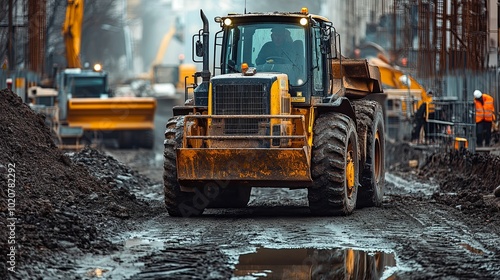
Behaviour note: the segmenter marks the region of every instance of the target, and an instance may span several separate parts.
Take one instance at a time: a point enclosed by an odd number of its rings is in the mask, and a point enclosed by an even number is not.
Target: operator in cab
[[[290,31],[283,27],[279,26],[271,29],[271,38],[272,40],[264,44],[259,53],[256,59],[256,65],[261,65],[266,63],[269,58],[277,57],[289,60],[294,56],[294,53],[292,45],[293,41],[290,34]]]
[[[265,43],[260,50],[255,61],[255,63],[259,72],[281,72],[287,74],[290,81],[291,85],[302,85],[305,79],[305,60],[304,45],[301,34],[302,33],[295,30],[295,36],[297,40],[293,40],[294,35],[289,29],[282,26],[276,26],[271,29],[271,41]]]

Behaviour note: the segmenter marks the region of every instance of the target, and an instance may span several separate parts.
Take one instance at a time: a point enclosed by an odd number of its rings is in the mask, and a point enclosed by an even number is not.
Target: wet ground
[[[307,207],[307,192],[303,190],[271,189],[253,189],[249,207],[242,209],[208,209],[201,218],[170,218],[163,206],[161,140],[162,122],[168,118],[168,104],[159,110],[157,138],[160,142],[153,151],[143,150],[86,149],[78,153],[64,154],[51,145],[41,125],[43,121],[29,112],[14,98],[0,99],[0,105],[7,110],[0,117],[1,130],[0,139],[2,201],[9,201],[9,164],[15,163],[15,208],[1,206],[1,226],[8,228],[9,235],[0,238],[2,275],[15,279],[292,279],[500,279],[500,224],[499,199],[492,196],[493,189],[500,183],[500,165],[498,157],[453,153],[427,154],[408,145],[388,145],[387,190],[382,207],[357,209],[352,215],[345,217],[313,217]],[[420,159],[420,168],[409,168],[408,160]],[[14,217],[14,229],[8,227]],[[16,265],[12,269],[12,251]],[[9,240],[15,240],[14,246],[9,246]]]

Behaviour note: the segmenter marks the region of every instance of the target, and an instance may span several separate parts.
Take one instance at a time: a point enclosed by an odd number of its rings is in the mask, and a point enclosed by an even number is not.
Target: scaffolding
[[[434,1],[412,0],[394,0],[392,13],[394,25],[393,32],[392,53],[399,57],[404,56],[408,58],[408,67],[414,69],[416,77],[422,79],[434,79],[438,82],[448,75],[463,75],[465,70],[480,72],[487,70],[488,50],[488,17],[487,0],[440,0]]]
[[[46,11],[46,0],[8,0],[8,2],[0,8],[0,41],[7,43],[0,49],[0,58],[2,61],[3,70],[8,70],[13,71],[19,69],[42,73],[44,69],[44,58],[47,40],[46,35]],[[9,61],[4,66],[3,61]]]
[[[436,109],[436,113],[429,116],[427,126],[433,126],[432,133],[428,137],[439,142],[445,147],[455,147],[456,141],[451,139],[466,139],[470,150],[475,151],[475,119],[473,114],[475,110],[472,93],[476,89],[489,93],[498,101],[498,70],[488,67],[489,51],[489,29],[488,25],[489,13],[488,0],[393,0],[392,11],[392,39],[391,60],[398,61],[403,57],[407,58],[409,73],[428,89],[432,89],[434,93],[433,103]]]

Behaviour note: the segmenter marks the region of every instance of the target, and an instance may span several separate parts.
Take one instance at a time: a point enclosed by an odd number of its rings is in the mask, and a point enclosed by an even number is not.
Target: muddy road
[[[121,245],[121,249],[110,255],[88,255],[75,261],[71,269],[63,274],[69,277],[85,277],[97,269],[104,271],[103,276],[109,279],[180,279],[184,278],[201,279],[274,279],[392,279],[437,279],[451,277],[458,279],[500,279],[499,233],[486,226],[473,226],[464,222],[460,211],[433,202],[427,198],[417,198],[405,191],[406,187],[394,185],[393,191],[399,193],[395,197],[388,195],[382,207],[361,209],[347,217],[322,218],[310,216],[305,192],[274,189],[262,189],[254,192],[249,207],[245,209],[208,210],[200,219],[170,218],[165,212],[137,225],[137,230],[117,233],[111,237],[114,242]],[[55,266],[54,269],[60,273],[63,268]],[[243,278],[250,275],[256,278]]]
[[[500,183],[498,158],[437,156],[419,169],[407,168],[407,159],[416,152],[404,147],[388,151],[401,162],[391,162],[386,175],[386,193],[381,207],[357,209],[352,215],[345,217],[316,217],[311,215],[307,206],[307,191],[266,188],[253,188],[248,208],[234,209],[207,209],[200,218],[173,218],[168,215],[163,203],[162,163],[162,135],[173,101],[168,101],[158,109],[155,150],[119,150],[106,148],[101,151],[88,150],[62,155],[48,144],[26,153],[31,142],[21,140],[29,137],[30,128],[16,136],[18,124],[11,118],[7,121],[0,117],[3,126],[8,123],[10,139],[17,139],[15,145],[1,139],[2,159],[0,168],[5,174],[9,162],[16,163],[16,221],[14,254],[15,270],[10,271],[8,238],[0,239],[3,257],[1,278],[14,279],[398,279],[500,279],[500,224],[499,199],[490,194],[492,182]],[[482,171],[490,175],[490,181],[478,179]],[[460,173],[472,163],[474,173]],[[8,208],[2,207],[2,218],[8,218]],[[6,200],[8,194],[2,193],[2,200]],[[44,190],[34,192],[39,185]],[[35,134],[44,134],[36,129]]]

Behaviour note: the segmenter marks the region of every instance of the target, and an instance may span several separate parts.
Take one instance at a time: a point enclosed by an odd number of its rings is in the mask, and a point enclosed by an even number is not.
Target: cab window
[[[224,73],[232,73],[240,71],[242,63],[247,63],[249,66],[257,68],[257,72],[276,72],[288,74],[291,86],[298,86],[304,84],[307,78],[305,68],[305,32],[304,28],[298,25],[291,24],[275,23],[258,23],[260,24],[239,25],[228,30],[226,38],[225,49],[225,66]]]

